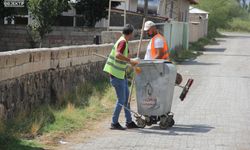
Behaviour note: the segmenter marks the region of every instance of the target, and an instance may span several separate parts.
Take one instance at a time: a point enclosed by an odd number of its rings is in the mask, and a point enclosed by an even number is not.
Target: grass
[[[115,99],[115,93],[110,85],[107,81],[102,81],[96,84],[94,84],[89,82],[76,88],[76,90],[70,94],[65,95],[64,99],[60,100],[61,105],[60,107],[56,106],[46,105],[40,107],[29,115],[23,114],[19,116],[14,120],[11,120],[5,123],[0,123],[0,149],[40,149],[47,146],[40,143],[36,140],[36,137],[41,135],[52,140],[57,139],[61,137],[76,131],[86,128],[89,122],[101,119],[111,113],[112,109]]]
[[[189,49],[195,51],[204,51],[204,46],[209,44],[210,43],[210,39],[206,38],[202,38],[200,39],[196,42],[192,43],[190,43],[190,45]]]
[[[235,18],[233,19],[232,19],[231,23],[230,21],[228,27],[225,29],[223,29],[227,31],[240,32],[250,32],[250,19],[248,18],[249,19]]]
[[[207,42],[207,38],[203,38],[205,39],[201,39],[198,41],[190,44],[190,46],[188,50],[178,49],[180,50],[172,50],[170,53],[170,57],[173,61],[177,63],[180,62],[196,59],[195,58],[198,56],[202,54],[202,52],[201,52],[205,45],[209,44],[209,42]]]
[[[203,48],[207,45],[212,44],[217,44],[216,40],[213,38],[218,37],[222,37],[222,35],[217,32],[212,33],[211,31],[210,33],[207,37],[201,38],[196,42],[190,43],[189,48],[188,50],[182,50],[184,49],[177,50],[173,50],[170,52],[170,56],[173,61],[177,63],[180,62],[192,60],[196,58],[197,58],[197,56],[204,54],[202,53],[205,49]]]
[[[36,142],[29,140],[20,139],[16,137],[8,135],[4,134],[6,135],[0,135],[0,149],[3,150],[40,150],[44,149],[42,148],[43,146]]]
[[[189,60],[194,59],[198,56],[198,53],[195,52],[190,50],[181,50],[177,51],[179,50],[173,50],[175,51],[171,51],[170,56],[171,60],[176,63],[185,61]]]
[[[70,103],[67,104],[66,108],[58,111],[52,111],[55,116],[55,122],[46,126],[42,129],[45,132],[58,132],[69,133],[75,130],[77,130],[83,128],[85,124],[85,122],[98,119],[100,117],[104,114],[110,112],[110,108],[112,104],[112,100],[115,100],[114,94],[111,87],[108,87],[108,88],[104,90],[104,94],[97,91],[93,92],[93,95],[90,97],[88,106],[84,108],[78,107],[77,108],[74,104]]]

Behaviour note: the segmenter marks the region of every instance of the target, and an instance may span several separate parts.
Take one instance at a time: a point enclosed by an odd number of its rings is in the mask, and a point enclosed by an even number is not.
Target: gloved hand
[[[134,70],[136,74],[140,74],[141,72],[141,68],[139,67],[134,67]],[[141,63],[140,62],[140,58],[136,57],[137,58],[131,58],[131,60],[138,62],[137,64]]]
[[[139,62],[132,59],[131,58],[129,62],[133,67],[136,66]]]

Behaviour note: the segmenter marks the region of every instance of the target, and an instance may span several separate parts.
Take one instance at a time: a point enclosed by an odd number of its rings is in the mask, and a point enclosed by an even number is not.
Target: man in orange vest
[[[170,55],[166,39],[159,33],[156,27],[156,25],[155,23],[151,21],[147,21],[146,23],[145,21],[144,31],[146,31],[149,36],[152,37],[149,44],[147,48],[147,51],[144,59],[146,60],[150,60],[159,59],[169,60],[169,55]],[[182,82],[182,78],[181,74],[177,73],[176,82],[178,85]]]
[[[166,40],[158,31],[155,23],[151,21],[147,21],[145,24],[144,29],[150,37],[152,37],[149,44],[147,48],[147,51],[144,59],[147,60],[161,59],[165,59],[165,60],[169,59],[169,51],[168,46]]]
[[[160,34],[156,27],[156,25],[155,23],[151,21],[146,21],[144,27],[144,31],[146,31],[148,35],[148,36],[152,37],[147,47],[147,49],[144,60],[151,60],[160,59],[169,60],[169,54],[170,56],[169,50],[166,39],[165,39],[163,35]],[[176,84],[180,84],[182,81],[182,76],[178,73],[177,72],[176,83]],[[160,119],[156,116],[150,116],[150,122],[153,123],[157,123],[157,120]]]

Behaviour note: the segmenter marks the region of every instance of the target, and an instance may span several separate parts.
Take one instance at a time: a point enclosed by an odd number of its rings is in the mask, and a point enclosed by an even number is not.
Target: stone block
[[[122,33],[121,31],[102,31],[101,34],[102,43],[104,44],[105,43],[114,43],[121,37]]]
[[[42,62],[46,61],[50,61],[51,59],[51,51],[47,50],[43,51],[41,53],[42,57],[41,55],[41,61],[44,61]]]
[[[11,72],[10,68],[2,68],[0,74],[1,72],[0,76],[1,74],[0,78],[0,81],[6,80],[11,78]]]
[[[19,77],[24,74],[23,71],[23,66],[21,65],[19,66],[17,66],[10,68],[11,72],[11,74],[10,78],[14,78]]]
[[[6,52],[10,54],[5,55],[4,60],[3,64],[4,62],[4,68],[11,67],[15,66],[15,58],[13,54],[13,52]]]
[[[51,53],[51,60],[55,60],[60,58],[59,57],[60,48],[58,47],[54,48],[52,48],[50,49]]]
[[[95,45],[91,45],[89,48],[88,52],[88,56],[93,55],[93,54],[98,52],[98,50],[103,46]]]
[[[71,58],[68,58],[64,59],[60,59],[59,62],[59,67],[61,68],[66,67],[70,67],[72,63],[72,59]]]
[[[58,59],[54,59],[50,61],[50,68],[54,68],[53,69],[60,67],[59,64],[59,60]]]
[[[30,54],[27,52],[20,52],[20,53],[15,55],[15,60],[16,64],[14,65],[18,66],[23,65],[21,64],[29,63],[30,59]]]

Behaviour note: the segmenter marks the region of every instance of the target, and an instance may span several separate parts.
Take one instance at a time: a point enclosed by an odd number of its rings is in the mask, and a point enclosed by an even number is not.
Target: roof
[[[189,4],[198,4],[198,0],[187,0],[191,3]]]
[[[189,13],[194,14],[209,14],[209,12],[196,8],[195,8],[191,6],[189,8]]]

